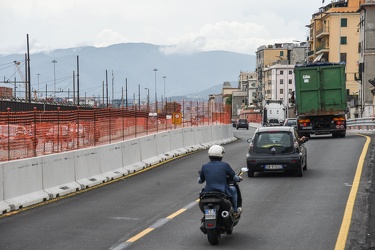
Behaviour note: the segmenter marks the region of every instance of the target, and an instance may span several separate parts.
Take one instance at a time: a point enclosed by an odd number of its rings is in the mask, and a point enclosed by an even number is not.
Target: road
[[[201,213],[196,203],[199,191],[204,186],[197,184],[197,173],[203,163],[208,160],[207,149],[169,162],[142,173],[71,196],[9,216],[1,216],[0,221],[0,249],[156,249],[206,249],[210,246],[205,235],[199,230]],[[308,169],[302,178],[284,174],[257,174],[255,178],[247,178],[240,184],[243,196],[243,216],[231,235],[224,235],[216,248],[223,249],[334,249],[339,237],[340,230],[359,159],[367,138],[361,136],[348,134],[346,138],[314,137],[306,143],[308,154]],[[368,220],[366,213],[367,196],[363,191],[371,184],[370,171],[367,167],[362,173],[367,176],[358,189],[360,193],[353,218],[355,224],[351,229],[348,240],[355,247],[365,246],[367,238],[364,226]],[[252,136],[254,129],[234,131],[239,141],[225,145],[226,153],[223,159],[230,163],[236,171],[245,166],[245,156],[247,148],[246,139]],[[372,162],[369,157],[366,162]]]

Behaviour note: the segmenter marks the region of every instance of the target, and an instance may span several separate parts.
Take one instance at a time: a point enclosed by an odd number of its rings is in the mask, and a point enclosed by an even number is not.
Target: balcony
[[[316,38],[322,38],[328,36],[329,36],[329,26],[325,26],[322,28],[317,30],[316,33]]]
[[[316,54],[318,55],[322,53],[326,53],[324,52],[328,53],[329,51],[329,46],[325,44],[321,45],[316,48]]]

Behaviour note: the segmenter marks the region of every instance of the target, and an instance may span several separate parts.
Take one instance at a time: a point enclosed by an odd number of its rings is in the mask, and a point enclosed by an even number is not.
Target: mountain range
[[[231,82],[233,87],[237,86],[238,78],[241,71],[255,71],[255,56],[227,51],[215,51],[197,52],[190,54],[172,54],[166,53],[165,46],[142,43],[122,43],[100,48],[89,46],[34,53],[30,54],[31,89],[37,91],[39,96],[73,97],[73,74],[76,84],[79,80],[80,97],[100,97],[107,96],[107,88],[109,99],[118,99],[126,95],[130,98],[140,95],[142,99],[146,98],[148,89],[150,101],[155,100],[155,93],[160,101],[161,96],[166,96],[171,99],[183,98],[202,99],[207,100],[209,94],[217,94],[221,92],[221,87],[225,81]],[[8,55],[0,55],[0,86],[17,87],[17,95],[22,97],[24,90],[24,83],[13,84],[15,82],[24,82],[25,74],[25,55],[19,54],[10,54]]]

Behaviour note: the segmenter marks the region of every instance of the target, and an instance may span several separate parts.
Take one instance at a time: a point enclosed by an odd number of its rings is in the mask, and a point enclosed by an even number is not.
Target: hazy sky
[[[256,49],[260,46],[277,42],[291,42],[295,40],[306,41],[307,29],[305,25],[309,23],[312,14],[322,6],[322,0],[173,0],[108,0],[104,1],[96,0],[0,0],[0,54],[21,53],[26,53],[26,35],[29,34],[30,49],[31,53],[41,51],[84,46],[102,47],[117,43],[142,42],[160,45],[174,45],[174,49],[169,49],[166,53],[190,53],[197,50],[223,50],[251,54],[255,54]]]

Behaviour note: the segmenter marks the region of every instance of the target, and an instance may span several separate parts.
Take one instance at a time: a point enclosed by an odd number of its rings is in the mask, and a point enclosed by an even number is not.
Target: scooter
[[[211,245],[217,245],[221,239],[221,235],[225,233],[232,234],[234,226],[238,224],[241,216],[241,212],[235,215],[232,205],[230,201],[230,197],[224,193],[220,192],[208,192],[206,193],[201,193],[200,195],[199,206],[200,210],[204,213],[204,215],[201,221],[201,226],[200,228],[203,233],[207,235],[208,240]],[[247,172],[247,168],[242,168],[238,175],[241,176],[245,172]],[[237,183],[230,183],[230,185],[237,185]]]

